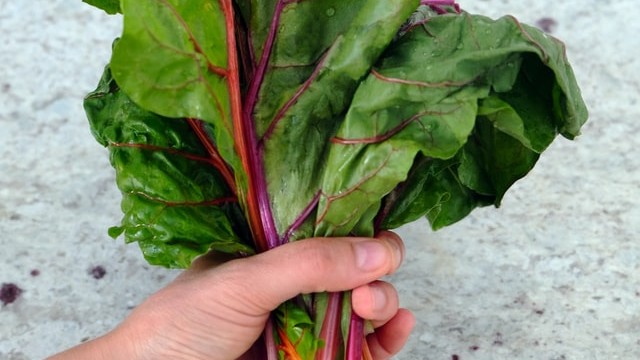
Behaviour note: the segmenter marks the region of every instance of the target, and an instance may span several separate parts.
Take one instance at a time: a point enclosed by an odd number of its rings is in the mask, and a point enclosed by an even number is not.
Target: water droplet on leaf
[[[331,17],[335,15],[336,11],[335,9],[331,7],[332,8],[328,8],[325,13],[329,17]]]

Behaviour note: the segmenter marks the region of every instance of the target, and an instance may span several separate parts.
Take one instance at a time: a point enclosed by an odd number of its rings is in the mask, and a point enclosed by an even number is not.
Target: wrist
[[[78,345],[63,352],[49,357],[48,360],[73,360],[77,359],[108,360],[143,360],[141,350],[135,344],[133,340],[124,334],[122,330],[118,328],[109,333],[97,338]]]

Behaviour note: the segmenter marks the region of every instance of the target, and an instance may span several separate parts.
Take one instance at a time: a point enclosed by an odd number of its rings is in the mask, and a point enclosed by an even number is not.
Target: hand
[[[388,359],[403,347],[415,322],[409,310],[399,309],[397,292],[390,284],[375,280],[395,271],[401,263],[404,249],[400,238],[392,232],[383,232],[376,238],[317,238],[294,242],[252,257],[234,260],[215,267],[215,259],[210,256],[200,258],[171,284],[149,298],[136,309],[123,324],[109,334],[59,355],[53,359],[91,358],[126,359],[237,359],[247,352],[262,333],[270,312],[283,302],[301,293],[352,290],[352,306],[357,315],[372,321],[377,330],[366,338],[375,360]]]

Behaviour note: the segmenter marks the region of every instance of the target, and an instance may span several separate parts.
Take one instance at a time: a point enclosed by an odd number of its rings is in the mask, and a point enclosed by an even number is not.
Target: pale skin
[[[403,347],[415,323],[414,317],[408,310],[399,308],[397,292],[391,284],[378,279],[397,270],[403,259],[404,249],[401,239],[393,232],[383,232],[376,238],[316,238],[292,243],[252,257],[234,260],[219,265],[213,256],[200,258],[173,282],[138,306],[122,324],[108,334],[53,356],[50,360],[89,359],[101,360],[202,359],[252,359],[248,352],[261,335],[270,313],[281,303],[301,293],[353,290],[352,305],[355,312],[362,317],[371,321],[376,330],[366,338],[374,360],[389,359]]]

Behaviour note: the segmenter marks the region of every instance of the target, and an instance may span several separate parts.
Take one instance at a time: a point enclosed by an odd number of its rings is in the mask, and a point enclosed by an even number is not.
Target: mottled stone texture
[[[640,62],[636,57],[640,48],[640,12],[635,1],[486,1],[462,1],[463,8],[495,17],[509,12],[526,22],[544,27],[564,40],[593,116],[577,142],[557,141],[541,159],[537,168],[508,194],[500,210],[482,209],[453,227],[434,233],[422,222],[401,229],[409,250],[404,268],[390,279],[399,287],[403,305],[414,310],[419,321],[413,337],[399,359],[586,359],[640,359],[640,155],[640,107],[637,103],[640,90]],[[119,201],[107,155],[92,139],[80,104],[84,94],[93,89],[109,56],[111,41],[119,32],[120,19],[107,16],[75,0],[19,1],[0,0],[0,250],[0,284],[13,284],[22,290],[13,302],[0,306],[0,359],[37,359],[105,332],[123,319],[140,301],[173,278],[176,273],[146,265],[137,248],[108,239],[106,229],[120,220]]]

